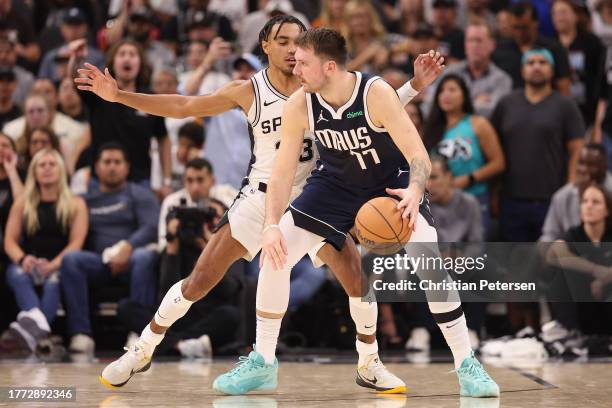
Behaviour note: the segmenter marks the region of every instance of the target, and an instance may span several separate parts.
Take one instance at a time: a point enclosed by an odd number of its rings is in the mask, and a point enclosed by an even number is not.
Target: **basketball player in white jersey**
[[[242,257],[250,261],[260,250],[264,211],[266,186],[280,142],[280,119],[284,104],[290,95],[300,87],[299,80],[292,75],[294,64],[295,40],[305,27],[298,20],[289,16],[279,16],[270,20],[260,33],[260,43],[269,60],[269,68],[259,72],[249,81],[234,81],[210,95],[190,97],[177,95],[150,95],[120,91],[107,69],[104,73],[88,63],[79,72],[82,77],[74,79],[79,89],[93,92],[107,101],[118,102],[150,114],[169,117],[210,116],[240,107],[247,115],[251,129],[253,153],[250,169],[241,192],[221,222],[202,253],[189,277],[177,283],[168,291],[150,324],[146,326],[137,342],[123,356],[106,367],[100,377],[102,383],[111,387],[124,386],[133,374],[148,370],[155,347],[161,342],[168,327],[185,314],[192,303],[204,297],[218,282],[234,262]],[[362,295],[360,270],[347,262],[340,263],[341,259],[353,259],[357,251],[352,242],[339,255],[332,247],[324,246],[314,254],[329,266],[352,300],[351,313],[358,329],[358,343],[375,344],[376,310],[375,303],[364,308],[358,302]],[[443,60],[436,54],[421,55],[415,63],[414,89],[409,82],[398,91],[406,103],[417,94],[415,88],[419,90],[433,81],[441,73]],[[312,137],[306,134],[291,196],[297,196],[315,163],[316,153]],[[377,357],[377,349],[367,361],[372,378],[379,378],[379,387],[390,392],[404,392],[405,384],[386,369]],[[258,319],[267,319],[266,315],[258,312]],[[363,326],[371,328],[364,334]],[[342,263],[342,269],[335,268]]]

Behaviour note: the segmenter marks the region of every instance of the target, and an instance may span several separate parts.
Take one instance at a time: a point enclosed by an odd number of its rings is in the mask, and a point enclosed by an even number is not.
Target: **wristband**
[[[267,226],[263,229],[262,234],[266,232],[268,230],[273,228],[277,228],[278,230],[279,226],[278,224],[272,224]]]
[[[414,89],[411,84],[409,80],[397,90],[397,93],[400,99],[401,103],[405,105],[406,104],[419,94],[419,92]]]

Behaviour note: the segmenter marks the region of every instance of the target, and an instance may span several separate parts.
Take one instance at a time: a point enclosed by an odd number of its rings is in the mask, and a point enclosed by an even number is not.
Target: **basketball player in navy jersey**
[[[288,99],[282,115],[281,144],[268,185],[257,301],[258,312],[266,314],[267,320],[258,319],[256,350],[263,353],[276,346],[278,327],[268,322],[274,318],[281,319],[288,305],[290,268],[305,254],[315,250],[325,242],[341,252],[350,240],[346,239],[360,207],[375,196],[392,195],[400,198],[398,207],[413,229],[412,242],[437,242],[437,236],[425,194],[425,184],[430,174],[431,166],[427,152],[413,124],[402,107],[395,91],[380,78],[346,70],[346,42],[340,34],[330,29],[322,28],[306,31],[297,40],[295,73],[303,86]],[[471,348],[466,323],[457,291],[427,294],[429,307],[453,354],[462,396],[481,397],[499,397],[499,388],[476,359]],[[300,195],[285,210],[290,199],[291,182],[299,160],[304,134],[309,131],[314,133],[320,158]],[[216,379],[222,388],[241,387],[246,390],[256,377],[276,377],[276,367],[271,364],[262,367],[250,362],[253,356],[241,363],[243,373],[235,370]],[[357,342],[360,357],[356,380],[359,385],[379,389],[379,379],[368,366],[370,362],[361,356],[369,356],[375,345]],[[447,277],[446,271],[434,271],[433,278],[440,280],[440,273]],[[428,271],[417,271],[418,276],[422,279]],[[354,321],[367,321],[369,317],[362,317]],[[265,360],[269,362],[274,355],[266,355]],[[350,311],[361,312],[357,306]],[[435,244],[435,254],[440,255]]]
[[[178,282],[169,290],[152,320],[144,329],[138,341],[119,358],[105,368],[100,378],[101,382],[110,387],[124,386],[134,374],[145,371],[149,368],[155,347],[163,340],[165,331],[186,313],[192,304],[206,295],[217,283],[236,260],[243,258],[250,260],[260,251],[266,187],[279,146],[282,110],[288,96],[301,87],[299,79],[292,74],[295,63],[295,40],[305,29],[300,21],[290,16],[278,16],[270,20],[260,32],[260,43],[269,60],[269,67],[257,73],[251,80],[231,82],[211,95],[197,96],[165,95],[152,95],[121,91],[108,71],[102,72],[90,63],[78,71],[83,77],[74,79],[80,89],[93,92],[107,101],[120,103],[150,114],[168,117],[211,116],[236,108],[242,109],[249,121],[253,147],[253,156],[249,172],[239,195],[208,243],[190,276]],[[344,257],[348,261],[358,255],[356,247],[347,245],[339,255],[331,246],[324,246],[314,251],[311,256],[317,256],[326,262],[352,299],[359,299],[361,292],[359,276],[352,276],[361,271],[349,262],[340,262]],[[311,135],[306,135],[302,142],[302,151],[295,177],[291,176],[292,196],[298,196],[315,163],[316,153]],[[440,74],[443,60],[437,54],[420,55],[415,64],[416,88],[427,86]],[[404,384],[374,359],[368,367],[379,372],[381,386],[389,386],[387,392],[402,392]],[[352,312],[357,327],[359,343],[370,344],[375,342],[376,319],[363,322]],[[397,91],[406,103],[417,93],[408,83]],[[275,383],[260,381],[261,389],[275,388]],[[363,333],[359,328],[373,323],[374,329]],[[240,389],[218,389],[230,393],[241,393]],[[367,307],[376,312],[375,303]],[[383,375],[393,381],[382,382]],[[267,320],[265,316],[260,315],[258,319]]]

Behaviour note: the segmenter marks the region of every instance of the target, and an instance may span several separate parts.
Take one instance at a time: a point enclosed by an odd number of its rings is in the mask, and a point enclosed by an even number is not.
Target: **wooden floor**
[[[0,402],[0,406],[85,407],[241,407],[265,408],[288,407],[329,407],[333,408],[354,407],[398,408],[403,407],[451,407],[455,408],[540,407],[570,408],[591,407],[612,407],[612,361],[604,361],[581,363],[543,363],[531,368],[487,365],[488,371],[501,387],[501,399],[476,399],[459,397],[456,375],[449,372],[453,367],[446,363],[429,364],[423,363],[388,363],[387,367],[407,382],[409,390],[406,396],[385,397],[364,390],[354,383],[355,364],[330,364],[330,359],[322,358],[315,362],[280,362],[279,389],[275,393],[233,397],[218,395],[210,388],[214,378],[232,366],[235,360],[209,361],[155,362],[148,372],[135,377],[120,391],[107,390],[98,381],[98,374],[109,360],[79,363],[43,363],[28,361],[8,360],[0,361],[0,387],[48,386],[77,387],[77,403],[21,403],[17,405]]]

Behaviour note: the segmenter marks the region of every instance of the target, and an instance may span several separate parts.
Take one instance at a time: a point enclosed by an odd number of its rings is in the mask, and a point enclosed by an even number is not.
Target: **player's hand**
[[[282,233],[278,227],[269,228],[263,235],[260,260],[260,268],[262,268],[266,259],[272,263],[272,267],[274,271],[281,270],[286,263],[288,254],[286,241]]]
[[[423,54],[419,54],[414,63],[414,77],[411,81],[411,84],[414,89],[420,92],[438,78],[444,69],[444,58],[438,51],[431,50],[427,53]]]
[[[104,72],[104,73],[95,66],[89,63],[85,63],[83,68],[78,69],[78,73],[82,76],[74,79],[79,90],[91,91],[103,99],[112,102],[116,102],[117,98],[118,90],[117,82],[111,75],[107,67]]]
[[[402,217],[409,220],[409,227],[416,231],[416,224],[419,212],[419,208],[424,192],[418,185],[411,183],[407,189],[391,189],[387,188],[386,191],[388,194],[400,197],[401,201],[397,205],[397,209],[402,212]]]

